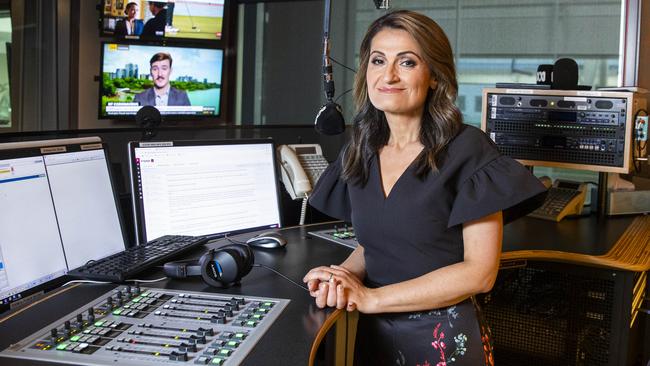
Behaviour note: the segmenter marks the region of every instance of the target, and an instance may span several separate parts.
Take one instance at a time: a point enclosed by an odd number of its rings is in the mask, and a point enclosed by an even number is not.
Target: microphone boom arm
[[[330,58],[330,40],[329,35],[331,12],[331,0],[325,0],[325,2],[323,32],[323,64],[322,69],[323,75],[325,96],[328,102],[332,102],[335,94],[332,65]]]

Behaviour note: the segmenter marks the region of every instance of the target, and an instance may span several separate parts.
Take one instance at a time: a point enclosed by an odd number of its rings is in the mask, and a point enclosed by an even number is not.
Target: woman
[[[135,2],[130,2],[126,5],[125,12],[126,18],[120,20],[116,23],[115,30],[115,37],[138,36],[142,33],[143,26],[143,21],[140,19],[136,19],[136,17],[139,13],[139,5]]]
[[[357,365],[468,365],[493,364],[485,330],[480,324],[478,308],[471,296],[491,290],[498,271],[503,222],[532,210],[546,192],[544,186],[520,164],[499,154],[493,143],[478,129],[462,124],[462,117],[454,102],[457,95],[457,84],[451,47],[444,33],[432,19],[415,12],[397,11],[386,14],[371,24],[361,44],[359,70],[355,82],[355,99],[358,110],[354,123],[351,142],[322,176],[310,199],[311,205],[331,216],[352,221],[359,245],[342,264],[313,268],[304,278],[319,307],[328,306],[360,311],[355,358]]]

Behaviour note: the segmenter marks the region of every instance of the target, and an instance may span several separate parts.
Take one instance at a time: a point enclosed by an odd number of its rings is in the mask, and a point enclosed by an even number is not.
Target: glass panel
[[[478,126],[480,122],[480,105],[476,103],[483,87],[493,87],[496,82],[535,83],[537,65],[552,62],[561,57],[571,57],[577,61],[580,75],[579,84],[597,87],[616,86],[619,72],[619,43],[621,24],[621,0],[392,0],[390,9],[410,9],[426,14],[438,22],[448,36],[455,54],[459,84],[459,98],[457,102],[463,113],[466,123]],[[304,124],[312,121],[319,107],[324,101],[321,69],[323,1],[266,2],[257,6],[240,6],[241,12],[258,11],[257,16],[249,17],[244,30],[256,29],[258,42],[263,39],[263,49],[256,51],[255,60],[244,59],[242,63],[261,65],[262,75],[258,84],[244,83],[243,90],[255,90],[255,101],[242,109],[244,123],[267,124]],[[330,34],[336,92],[335,99],[342,107],[346,122],[350,124],[355,111],[351,91],[355,74],[338,62],[353,69],[358,69],[358,48],[368,25],[386,11],[376,9],[372,0],[351,0],[347,1],[333,1]],[[243,74],[254,70],[251,65]],[[246,111],[257,110],[255,116]],[[255,47],[246,42],[243,47]]]
[[[12,124],[11,119],[10,84],[9,76],[11,44],[12,30],[10,14],[9,10],[2,10],[0,13],[0,128],[11,128]]]
[[[467,123],[479,125],[480,108],[475,99],[483,86],[492,86],[494,82],[535,82],[534,72],[537,64],[551,62],[559,57],[574,57],[580,66],[580,84],[595,86],[615,86],[619,70],[619,42],[621,26],[621,0],[391,0],[392,8],[404,8],[423,12],[439,22],[450,38],[457,60],[460,91],[458,102]],[[79,121],[84,128],[108,126],[96,120],[95,77],[99,60],[96,6],[117,3],[113,0],[71,2],[67,0],[41,1],[34,7],[32,2],[2,0],[0,4],[0,131],[52,129]],[[243,81],[239,91],[242,101],[241,114],[247,114],[235,122],[262,124],[311,124],[323,100],[321,67],[323,0],[302,1],[241,2],[240,8],[261,9],[257,16],[247,17],[248,11],[239,14],[245,30],[253,23],[253,37],[237,39],[244,45],[229,61],[254,65],[239,71]],[[332,1],[331,56],[353,69],[358,68],[358,47],[367,26],[385,11],[376,9],[371,0]],[[344,93],[352,88],[354,73],[334,64],[337,97],[349,125],[355,112],[350,93]],[[13,4],[15,29],[14,52],[14,90],[21,98],[14,100],[13,122],[9,89],[9,59],[12,31],[9,4]],[[75,70],[69,70],[70,60],[74,60]],[[245,58],[247,53],[253,53],[252,61]],[[70,104],[69,98],[77,98]]]

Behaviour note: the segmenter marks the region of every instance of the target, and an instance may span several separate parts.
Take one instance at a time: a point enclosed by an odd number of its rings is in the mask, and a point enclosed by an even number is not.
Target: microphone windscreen
[[[561,58],[556,61],[553,67],[553,74],[552,89],[567,90],[574,90],[577,88],[578,80],[578,66],[575,60],[568,58]]]
[[[345,129],[345,122],[339,105],[333,102],[328,102],[320,109],[315,119],[315,128],[320,134],[329,135],[337,135],[343,133]]]
[[[537,69],[537,75],[536,73],[537,78],[536,83],[542,85],[552,85],[553,77],[553,70],[554,66],[549,64],[540,64]]]
[[[159,126],[162,118],[159,110],[156,107],[148,105],[150,106],[144,106],[138,110],[135,116],[136,123],[140,126],[146,128],[153,128]]]

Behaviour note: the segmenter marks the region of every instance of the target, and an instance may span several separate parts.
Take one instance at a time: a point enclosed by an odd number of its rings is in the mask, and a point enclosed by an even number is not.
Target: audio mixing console
[[[290,300],[258,297],[235,297],[223,294],[178,291],[162,289],[122,286],[103,295],[99,298],[1,352],[0,356],[84,365],[177,365],[182,364],[237,365],[243,360],[288,304]]]
[[[353,249],[358,246],[358,242],[353,228],[346,225],[342,227],[335,226],[331,229],[312,231],[308,232],[309,235],[316,237],[322,238]]]

